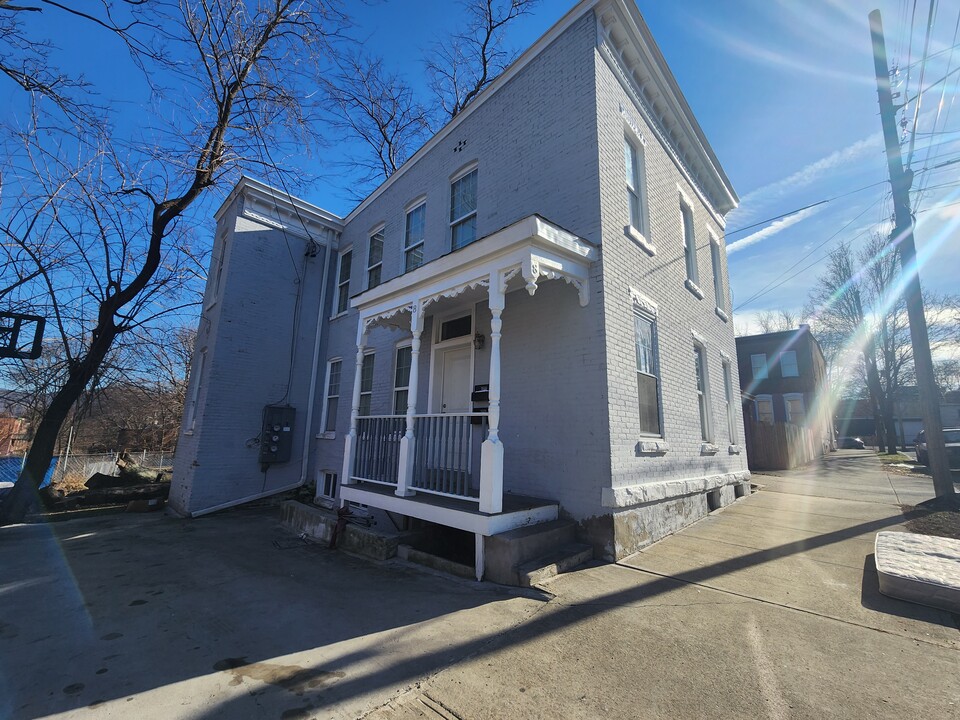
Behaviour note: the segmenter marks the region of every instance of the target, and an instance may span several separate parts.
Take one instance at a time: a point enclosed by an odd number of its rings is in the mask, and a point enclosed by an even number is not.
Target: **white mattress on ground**
[[[960,540],[903,532],[884,531],[877,533],[875,544],[875,561],[878,574],[880,591],[885,595],[943,609],[955,613],[960,613]]]

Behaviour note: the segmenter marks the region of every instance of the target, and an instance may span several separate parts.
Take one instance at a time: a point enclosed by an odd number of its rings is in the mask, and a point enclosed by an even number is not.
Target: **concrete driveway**
[[[960,636],[954,616],[879,596],[872,566],[873,533],[901,524],[896,499],[930,497],[919,478],[890,479],[872,454],[844,450],[816,469],[755,478],[765,489],[618,564],[591,567],[556,579],[543,597],[438,577],[397,563],[374,564],[299,543],[276,528],[276,509],[241,510],[191,522],[153,516],[119,516],[0,531],[0,717],[277,718],[848,718],[957,717],[960,713]]]

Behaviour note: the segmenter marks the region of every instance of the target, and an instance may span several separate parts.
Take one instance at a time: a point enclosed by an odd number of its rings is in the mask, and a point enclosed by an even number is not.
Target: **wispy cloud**
[[[882,134],[878,132],[809,164],[787,177],[756,189],[742,197],[740,207],[735,212],[734,224],[739,225],[749,224],[764,207],[820,180],[830,173],[868,155],[882,150]]]
[[[818,212],[823,206],[817,206],[798,211],[774,222],[760,230],[732,243],[727,246],[728,255],[738,252],[762,241],[796,224]]]

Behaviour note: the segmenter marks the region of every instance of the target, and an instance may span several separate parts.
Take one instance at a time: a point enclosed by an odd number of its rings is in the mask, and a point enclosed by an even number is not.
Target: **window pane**
[[[625,176],[627,187],[632,190],[636,190],[636,153],[634,147],[629,141],[625,139],[624,144]]]
[[[362,416],[366,416],[370,415],[372,398],[370,394],[361,395],[358,415]]]
[[[476,211],[477,205],[476,193],[477,181],[477,169],[456,181],[451,188],[451,222],[463,217],[472,212]]]
[[[766,354],[753,354],[751,357],[751,361],[753,376],[756,379],[766,379],[768,376],[767,369]]]
[[[368,273],[368,289],[376,287],[380,284],[381,280],[382,265],[378,265],[370,269]]]
[[[786,351],[781,354],[780,362],[781,376],[784,377],[799,377],[796,353],[795,351]]]
[[[405,389],[395,391],[394,404],[394,414],[401,415],[406,414],[408,402],[408,390]]]
[[[758,419],[761,422],[774,423],[774,417],[772,399],[761,399],[757,398],[756,404]]]
[[[719,244],[711,241],[711,253],[716,307],[725,309],[724,295],[722,281],[722,271]]]
[[[335,361],[330,364],[328,391],[328,396],[338,396],[340,389],[341,365],[341,361]]]
[[[351,269],[352,252],[348,251],[341,255],[340,262],[339,283],[345,283],[349,281]]]
[[[364,356],[361,371],[361,392],[367,393],[372,391],[373,384],[375,355],[369,354]]]
[[[641,432],[649,434],[660,435],[660,430],[658,400],[657,378],[638,372],[637,377],[638,396],[640,427]]]
[[[694,282],[698,280],[696,249],[692,211],[685,203],[681,202],[681,212],[684,236],[685,248],[685,254],[687,278]]]
[[[338,299],[337,312],[338,314],[346,311],[349,306],[349,287],[346,285],[342,285],[338,291]]]
[[[397,350],[396,368],[395,375],[395,388],[407,387],[409,384],[412,356],[412,347],[402,347]]]
[[[697,389],[698,393],[704,393],[705,389],[703,353],[699,347],[695,347],[694,351],[695,361],[695,366]]]
[[[472,317],[468,315],[441,323],[440,341],[443,341],[455,338],[469,335],[472,331]]]
[[[378,264],[382,261],[384,239],[384,235],[382,231],[380,231],[371,236],[370,239],[368,261],[368,267]]]
[[[646,373],[651,375],[656,374],[653,358],[653,323],[645,318],[635,315],[636,355],[636,368],[638,372]]]
[[[420,206],[409,212],[406,217],[406,235],[405,244],[407,248],[420,243],[424,240],[424,230],[425,204]]]
[[[452,243],[453,249],[458,249],[472,243],[476,238],[476,216],[471,217],[453,226],[453,232]]]
[[[410,271],[418,267],[423,264],[423,244],[414,247],[406,251],[405,260],[405,271]]]
[[[330,432],[335,431],[336,427],[339,398],[335,397],[330,397],[327,402],[327,415],[324,430]]]

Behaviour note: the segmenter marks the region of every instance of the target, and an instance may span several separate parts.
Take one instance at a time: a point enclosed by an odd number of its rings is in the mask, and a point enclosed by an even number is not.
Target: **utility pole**
[[[945,449],[940,412],[939,393],[936,386],[919,277],[913,231],[914,221],[910,205],[909,193],[913,178],[912,170],[904,170],[897,131],[880,11],[875,9],[869,16],[881,119],[886,149],[895,216],[895,225],[892,235],[892,242],[899,252],[901,268],[905,281],[905,300],[908,313],[916,376],[934,489],[937,497],[952,497],[955,491]]]

